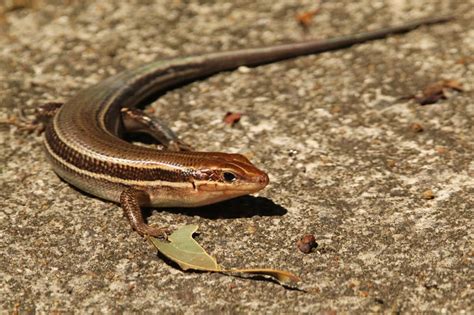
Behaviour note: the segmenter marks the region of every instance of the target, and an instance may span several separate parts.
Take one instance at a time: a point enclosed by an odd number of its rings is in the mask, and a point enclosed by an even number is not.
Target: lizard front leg
[[[166,238],[168,228],[159,228],[146,224],[141,210],[141,205],[149,204],[149,195],[145,191],[130,187],[122,192],[120,198],[120,202],[121,206],[131,225],[134,230],[142,236],[150,235],[150,236]]]

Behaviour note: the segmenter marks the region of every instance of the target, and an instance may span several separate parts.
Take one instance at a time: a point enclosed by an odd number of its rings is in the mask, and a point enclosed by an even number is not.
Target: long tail
[[[452,20],[455,17],[450,15],[430,18],[417,19],[407,23],[396,26],[383,28],[378,30],[321,40],[312,40],[294,43],[270,46],[266,47],[227,52],[222,52],[209,55],[209,59],[214,59],[213,63],[217,63],[222,67],[220,71],[234,68],[240,66],[255,66],[274,62],[299,56],[313,54],[346,48],[355,44],[359,44],[365,42],[384,38],[390,35],[408,32],[421,26],[442,23]]]
[[[377,30],[337,37],[330,39],[314,40],[256,48],[214,53],[204,55],[173,59],[154,62],[135,69],[124,72],[103,82],[103,85],[112,85],[118,88],[126,86],[124,93],[129,95],[130,98],[116,98],[124,105],[133,106],[152,95],[163,92],[172,88],[194,80],[206,77],[222,71],[232,70],[240,66],[254,66],[266,64],[305,55],[313,54],[346,48],[350,46],[368,41],[384,38],[390,35],[404,33],[421,26],[446,22],[452,20],[454,16],[442,16],[438,17],[419,19],[397,26],[384,28]],[[98,86],[98,88],[107,90],[111,87]],[[129,94],[132,89],[133,94]]]

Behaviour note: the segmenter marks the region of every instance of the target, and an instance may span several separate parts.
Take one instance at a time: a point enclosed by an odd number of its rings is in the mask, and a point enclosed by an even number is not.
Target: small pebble
[[[432,190],[430,189],[427,190],[422,193],[422,198],[428,200],[434,199],[435,196]]]
[[[424,129],[422,125],[418,123],[412,123],[410,126],[411,131],[415,132],[416,133],[422,132]]]

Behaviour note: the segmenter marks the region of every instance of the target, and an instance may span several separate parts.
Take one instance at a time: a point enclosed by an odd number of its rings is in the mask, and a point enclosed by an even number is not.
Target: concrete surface
[[[216,274],[183,272],[159,258],[154,250],[130,229],[118,206],[89,196],[61,181],[51,170],[43,156],[40,137],[24,134],[2,124],[0,136],[1,179],[0,204],[0,310],[5,311],[61,311],[116,312],[217,313],[400,312],[473,313],[473,165],[474,1],[402,1],[325,1],[306,34],[296,22],[295,15],[313,9],[316,1],[138,1],[105,1],[24,1],[24,6],[11,7],[23,1],[4,1],[0,13],[0,118],[4,120],[21,109],[30,109],[47,101],[61,101],[118,71],[160,58],[300,40],[311,37],[321,38],[375,28],[416,18],[448,13],[458,14],[455,21],[343,50],[218,75],[168,93],[153,104],[155,114],[166,120],[184,139],[199,149],[246,153],[271,175],[271,185],[255,198],[244,198],[206,208],[190,210],[163,209],[150,212],[149,222],[175,227],[192,223],[200,224],[199,242],[224,265],[239,267],[265,266],[289,270],[301,276],[306,292],[287,290],[272,282],[243,279]],[[398,100],[440,79],[456,79],[464,85],[464,93],[450,92],[449,98],[431,106],[420,106],[412,100]],[[305,233],[314,233],[318,249],[306,256],[297,250],[295,242]],[[226,111],[244,112],[241,122],[232,129],[221,122]],[[409,126],[418,122],[424,130],[419,132]]]

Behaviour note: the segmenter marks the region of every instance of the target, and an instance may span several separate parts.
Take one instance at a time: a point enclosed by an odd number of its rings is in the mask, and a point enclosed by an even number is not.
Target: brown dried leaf
[[[461,58],[456,61],[456,64],[460,64],[464,65],[469,64],[473,62],[474,62],[474,57],[472,56],[466,56]]]
[[[457,90],[455,91],[462,92],[463,90],[462,84],[456,80],[440,80],[425,87],[422,91],[421,96],[415,96],[415,100],[421,105],[426,105],[435,103],[441,99],[447,99],[447,95],[446,93],[448,89]]]
[[[225,124],[231,125],[233,127],[235,124],[239,122],[242,116],[242,113],[227,112],[223,120]]]
[[[446,87],[460,92],[464,90],[463,89],[462,85],[459,81],[455,80],[443,80],[443,85]]]
[[[320,8],[317,8],[312,10],[297,14],[296,17],[296,19],[301,26],[306,29],[307,29],[312,22],[314,17],[320,10]]]

